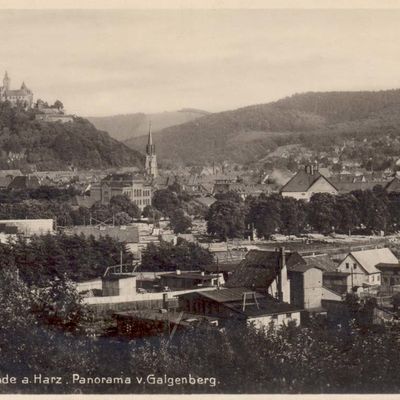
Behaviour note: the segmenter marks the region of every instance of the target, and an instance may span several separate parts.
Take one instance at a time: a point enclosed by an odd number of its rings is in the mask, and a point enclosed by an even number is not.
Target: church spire
[[[157,160],[156,159],[155,145],[153,144],[152,133],[152,128],[151,121],[149,121],[148,142],[146,148],[146,156],[145,167],[146,173],[154,178],[158,176]]]
[[[152,126],[151,121],[150,119],[149,124],[148,140],[148,146],[152,146],[153,145],[152,136],[152,128],[151,130]]]
[[[155,145],[153,144],[152,133],[152,129],[151,120],[149,123],[148,140],[148,142],[146,148],[146,154],[149,155],[155,155]]]
[[[9,79],[8,74],[6,70],[5,73],[3,80],[3,87],[5,90],[9,90],[10,82],[10,77]]]

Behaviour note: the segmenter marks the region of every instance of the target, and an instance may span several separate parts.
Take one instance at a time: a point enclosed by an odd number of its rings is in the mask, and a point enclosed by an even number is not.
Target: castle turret
[[[157,160],[156,159],[155,145],[153,143],[151,126],[151,122],[150,120],[149,127],[148,138],[148,142],[146,148],[146,154],[145,167],[146,173],[154,178],[158,176]]]

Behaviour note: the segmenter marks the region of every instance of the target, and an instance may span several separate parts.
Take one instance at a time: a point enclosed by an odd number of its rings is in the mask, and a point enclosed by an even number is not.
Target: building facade
[[[304,170],[300,171],[287,182],[281,189],[281,195],[284,197],[291,197],[300,200],[309,201],[313,194],[318,193],[326,193],[336,195],[339,193],[338,189],[323,175],[318,171],[318,167],[311,165],[307,165]]]
[[[90,196],[93,200],[98,201],[105,205],[109,204],[112,197],[119,195],[127,195],[130,200],[139,207],[142,212],[146,206],[151,205],[152,197],[152,188],[146,181],[138,179],[129,174],[116,174],[104,178],[100,183],[91,185]]]
[[[350,277],[351,287],[354,287],[366,285],[381,285],[381,272],[377,267],[377,265],[382,263],[391,264],[398,264],[398,261],[395,255],[387,248],[381,248],[379,249],[375,249],[351,252],[342,260],[337,269],[340,272],[350,273]]]

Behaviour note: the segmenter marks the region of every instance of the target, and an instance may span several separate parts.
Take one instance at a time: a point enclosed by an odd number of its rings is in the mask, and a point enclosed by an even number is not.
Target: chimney
[[[314,173],[314,166],[310,164],[309,164],[305,166],[305,172],[310,175],[313,175]]]
[[[177,275],[181,275],[181,270],[179,269],[177,269],[176,272]]]
[[[201,276],[204,276],[205,274],[205,272],[203,271],[201,271]]]

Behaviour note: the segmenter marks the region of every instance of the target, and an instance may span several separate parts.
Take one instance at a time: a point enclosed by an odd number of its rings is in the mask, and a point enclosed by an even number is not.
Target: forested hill
[[[160,159],[169,160],[173,154],[174,158],[185,163],[227,160],[242,162],[260,159],[278,147],[284,145],[300,143],[305,134],[329,134],[329,138],[338,137],[344,133],[361,135],[373,132],[384,135],[387,129],[398,131],[400,127],[400,89],[374,92],[313,92],[295,95],[272,103],[249,106],[235,110],[212,114],[184,124],[167,128],[153,135]],[[145,137],[140,137],[125,142],[134,149],[142,148],[145,143]]]
[[[87,119],[96,126],[96,128],[107,131],[113,137],[118,140],[125,140],[143,135],[148,132],[149,122],[151,121],[152,125],[152,129],[154,132],[172,126],[188,122],[204,116],[208,114],[208,112],[195,109],[183,109],[178,111],[166,112],[150,114],[138,113],[99,117],[88,117]]]
[[[56,122],[45,122],[35,120],[35,109],[26,111],[17,107],[13,107],[7,102],[0,102],[0,168],[30,168],[34,167],[40,170],[50,170],[65,169],[69,167],[76,167],[81,169],[117,167],[122,166],[143,166],[143,155],[112,138],[105,132],[97,130],[89,121],[81,118],[74,118],[73,122],[64,123]]]

